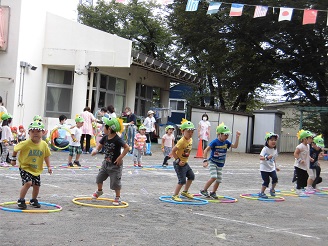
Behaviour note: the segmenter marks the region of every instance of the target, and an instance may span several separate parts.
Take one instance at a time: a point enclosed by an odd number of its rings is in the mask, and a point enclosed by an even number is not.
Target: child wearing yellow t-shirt
[[[28,191],[31,186],[33,187],[32,195],[32,199],[30,201],[30,205],[36,208],[40,208],[41,206],[38,201],[37,198],[41,184],[40,174],[42,173],[43,169],[43,162],[45,161],[48,169],[48,173],[52,174],[52,170],[50,166],[50,160],[49,156],[51,155],[48,145],[42,138],[44,130],[44,126],[42,122],[38,121],[33,121],[28,127],[28,133],[30,138],[17,144],[14,148],[11,160],[11,164],[14,166],[16,163],[17,157],[17,153],[20,152],[18,159],[19,163],[20,175],[22,179],[22,186],[17,204],[19,209],[26,209],[25,197]]]
[[[181,193],[181,195],[188,198],[193,199],[193,195],[188,192],[189,188],[190,188],[191,184],[195,177],[194,173],[188,163],[188,158],[190,154],[192,147],[192,136],[195,129],[194,125],[191,121],[183,120],[181,125],[182,137],[172,149],[172,156],[176,159],[173,163],[174,168],[176,172],[178,179],[178,183],[175,189],[174,195],[171,197],[175,201],[180,202],[183,200],[179,197],[179,193],[183,185],[185,185],[184,189]]]

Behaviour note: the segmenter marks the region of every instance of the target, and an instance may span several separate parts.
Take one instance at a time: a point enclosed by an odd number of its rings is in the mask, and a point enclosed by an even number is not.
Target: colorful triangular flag
[[[317,13],[319,11],[312,9],[306,9],[304,10],[303,19],[303,25],[310,24],[314,24],[316,23]]]
[[[198,8],[199,0],[188,0],[186,7],[186,11],[197,11]]]
[[[292,17],[293,12],[293,8],[287,8],[281,7],[280,10],[279,17],[278,21],[283,21],[285,20],[290,21]]]
[[[207,14],[209,14],[209,15],[217,13],[222,3],[223,2],[210,2],[208,9]]]
[[[255,9],[254,13],[254,17],[253,18],[263,17],[266,16],[268,10],[268,6],[256,6]]]
[[[232,3],[230,12],[229,16],[241,16],[242,14],[243,9],[244,5],[245,4],[240,4]]]

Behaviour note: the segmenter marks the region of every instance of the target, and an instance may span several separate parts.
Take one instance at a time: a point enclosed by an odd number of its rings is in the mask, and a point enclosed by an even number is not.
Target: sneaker
[[[1,162],[3,163],[0,163],[0,166],[5,167],[9,167],[10,165],[5,162]]]
[[[302,189],[296,189],[296,194],[299,196],[306,196],[306,195],[303,191]]]
[[[140,164],[138,164],[138,167],[142,167],[142,165]]]
[[[138,166],[135,162],[134,165],[134,167],[137,167]]]
[[[193,199],[194,197],[194,196],[186,191],[182,191],[184,192],[181,192],[181,195],[190,199]]]
[[[121,199],[120,201],[120,197],[115,197],[114,201],[111,203],[115,206],[118,206],[122,204]]]
[[[17,204],[18,208],[21,209],[26,209],[27,207],[26,202],[25,204],[25,199],[18,199]]]
[[[306,193],[315,193],[315,191],[313,187],[311,186],[307,186],[305,190]]]
[[[275,195],[276,197],[275,190],[274,189],[270,189],[270,195],[274,197]]]
[[[77,166],[81,167],[81,165],[79,161],[74,161],[74,164],[78,165]]]
[[[178,196],[180,195],[173,195],[172,198],[172,200],[179,202],[182,202],[182,199]]]
[[[100,191],[98,190],[94,192],[92,196],[93,199],[97,199],[99,197],[103,194],[103,191]]]
[[[69,163],[68,164],[69,167],[74,167],[72,163],[71,162]]]
[[[261,192],[258,194],[259,198],[268,199],[268,197],[265,193]]]
[[[219,199],[217,195],[216,196],[216,192],[210,192],[210,197],[212,197],[214,199]]]
[[[162,166],[168,166],[168,165],[167,161],[166,163],[163,163]]]
[[[200,190],[200,194],[206,197],[209,197],[208,191],[206,190]]]
[[[40,208],[41,206],[38,201],[37,199],[31,199],[30,201],[30,205],[36,208]]]

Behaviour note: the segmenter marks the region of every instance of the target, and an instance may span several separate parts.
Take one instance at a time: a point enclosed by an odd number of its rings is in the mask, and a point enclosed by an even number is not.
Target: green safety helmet
[[[39,115],[37,115],[33,117],[33,121],[42,121],[42,117]]]
[[[216,131],[217,134],[227,134],[225,135],[231,134],[231,132],[229,128],[228,128],[223,122],[217,126]]]
[[[84,118],[80,116],[78,116],[75,118],[75,122],[78,123],[83,123],[84,122]]]
[[[44,128],[44,124],[41,122],[37,120],[32,122],[31,122],[28,127],[28,130],[34,130],[32,129],[42,130],[43,132]]]
[[[276,137],[278,140],[279,136],[279,135],[272,132],[267,132],[265,136],[265,141],[266,141],[272,137]]]
[[[122,119],[114,118],[116,117],[111,118],[103,117],[102,120],[103,121],[105,125],[109,126],[114,132],[122,132],[123,128],[123,121]]]
[[[139,126],[139,130],[146,130],[146,128],[143,124]]]
[[[10,113],[6,113],[2,115],[1,118],[4,122],[4,120],[12,119],[12,115],[8,114]]]
[[[317,136],[313,139],[313,141],[318,147],[322,148],[326,147],[324,145],[324,139],[323,139],[321,134]]]
[[[185,119],[184,119],[180,122],[182,123],[180,127],[181,130],[195,130],[194,124],[192,122]]]
[[[309,132],[311,131],[306,130],[302,130],[304,129],[300,130],[297,134],[298,139],[300,140],[304,139],[308,137],[313,137],[313,133]]]
[[[172,130],[176,129],[173,127],[175,126],[169,125],[165,127],[165,131],[168,131],[170,129],[174,129]]]

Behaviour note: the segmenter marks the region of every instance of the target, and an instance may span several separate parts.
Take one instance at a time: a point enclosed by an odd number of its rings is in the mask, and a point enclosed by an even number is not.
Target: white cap
[[[154,114],[154,111],[150,110],[147,112],[147,115]]]

